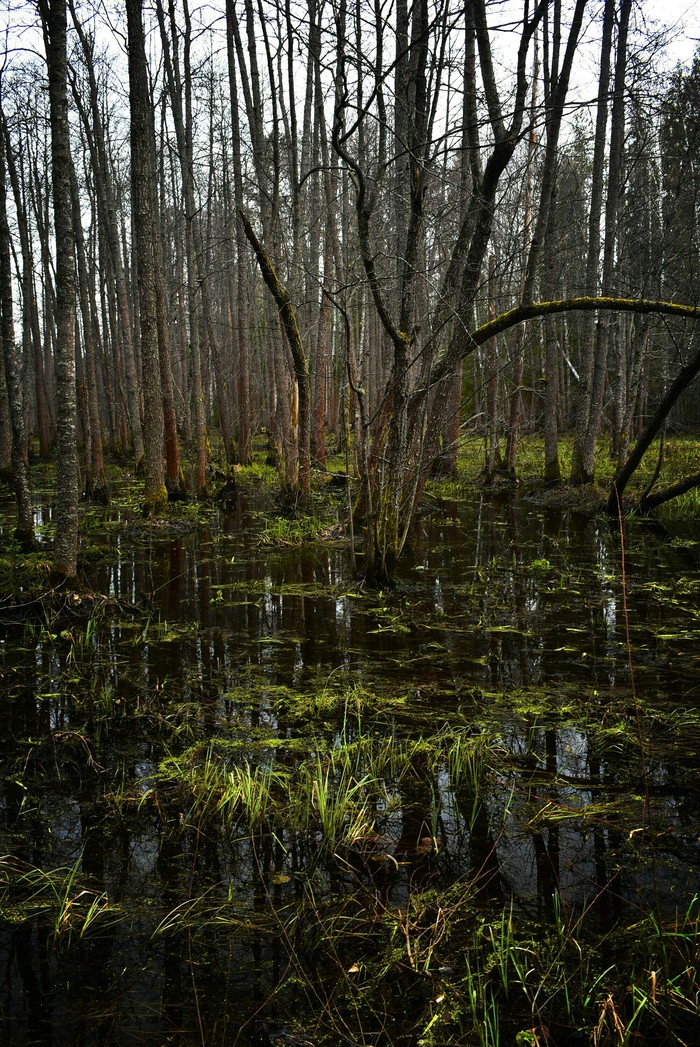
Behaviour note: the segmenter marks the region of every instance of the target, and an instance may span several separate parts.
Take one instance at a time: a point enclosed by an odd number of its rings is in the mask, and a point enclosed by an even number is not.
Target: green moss
[[[162,485],[149,492],[144,494],[143,507],[143,514],[146,518],[150,517],[162,515],[167,511],[168,501],[168,493],[166,485]]]

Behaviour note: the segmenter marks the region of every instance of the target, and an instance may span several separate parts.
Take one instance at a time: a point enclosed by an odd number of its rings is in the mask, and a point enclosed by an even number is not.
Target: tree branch
[[[536,317],[574,311],[596,311],[600,310],[669,315],[681,318],[700,319],[700,306],[649,299],[632,299],[602,296],[581,296],[568,299],[535,302],[519,305],[481,326],[471,333],[467,340],[464,355],[469,355],[472,351],[492,338],[518,324]]]

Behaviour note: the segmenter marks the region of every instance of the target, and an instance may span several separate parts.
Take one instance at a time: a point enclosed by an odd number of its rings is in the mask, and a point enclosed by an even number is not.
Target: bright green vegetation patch
[[[474,434],[465,438],[460,447],[458,458],[459,480],[433,481],[428,485],[429,492],[435,496],[447,500],[459,498],[472,486],[480,481],[485,459],[483,438]],[[655,484],[655,489],[661,489],[686,477],[695,475],[698,470],[698,441],[696,437],[675,435],[664,441],[663,461],[661,470]],[[529,485],[541,485],[543,479],[544,439],[542,435],[524,435],[518,446],[516,468],[517,479]],[[695,489],[659,508],[658,515],[667,524],[699,519],[700,515],[700,490]],[[625,495],[631,500],[643,492],[656,472],[659,453],[658,440],[648,450],[632,479]],[[601,504],[614,479],[617,465],[610,453],[609,443],[605,439],[601,439],[596,457],[596,485],[600,492]],[[573,438],[571,434],[565,434],[558,443],[563,485],[567,483],[571,472]]]
[[[267,521],[260,534],[259,540],[261,545],[269,547],[298,546],[308,542],[326,542],[335,541],[343,537],[342,529],[338,527],[336,523],[321,519],[312,515],[301,515],[295,518],[279,517]]]
[[[51,568],[50,552],[46,551],[27,553],[21,550],[15,542],[9,542],[0,554],[0,597],[9,605],[13,604],[14,598],[24,593],[29,593],[45,590],[48,586]]]

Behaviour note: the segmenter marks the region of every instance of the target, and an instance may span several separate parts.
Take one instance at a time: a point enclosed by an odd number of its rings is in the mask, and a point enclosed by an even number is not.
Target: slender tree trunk
[[[98,406],[93,315],[90,305],[90,288],[77,180],[73,166],[71,166],[71,187],[77,264],[78,288],[85,354],[85,380],[86,411],[89,427],[85,434],[86,481],[85,486],[86,492],[93,500],[104,503],[109,499],[104,467],[101,420]]]
[[[237,219],[235,223],[236,267],[236,344],[238,353],[237,368],[238,436],[237,441],[239,461],[246,466],[252,461],[252,429],[250,379],[251,375],[250,352],[251,324],[247,274],[249,256],[242,224]],[[227,51],[232,129],[232,154],[235,211],[237,216],[244,206],[242,145],[238,93],[238,68],[245,75],[245,69],[242,58],[242,46],[234,0],[226,0]],[[246,78],[243,82],[246,108],[249,118],[255,103],[251,95],[249,82]],[[256,121],[251,128],[255,158],[261,146],[259,132]],[[252,68],[257,78],[257,65]],[[256,96],[259,103],[259,92]]]
[[[627,35],[632,4],[632,0],[621,0],[620,5],[615,71],[614,93],[611,117],[608,179],[605,209],[605,237],[602,278],[604,291],[609,294],[614,293],[614,276],[616,257],[617,225],[623,181],[624,139],[625,125],[625,91],[627,60]],[[583,475],[592,479],[595,471],[595,456],[598,437],[600,433],[607,382],[607,370],[610,340],[612,335],[610,314],[604,313],[598,319],[596,334],[596,346],[587,430],[583,458]]]
[[[76,284],[70,174],[72,165],[68,116],[67,66],[67,21],[65,0],[39,0],[47,56],[51,129],[51,169],[53,189],[56,287],[56,395],[57,399],[56,532],[54,551],[54,572],[69,580],[77,577],[79,481],[77,450],[77,406],[75,340]]]
[[[499,361],[498,340],[494,339],[493,344],[488,347],[486,363],[486,422],[485,426],[486,444],[485,481],[490,484],[493,480],[497,469],[503,468],[498,439],[498,415],[497,411],[498,391],[498,375]],[[496,257],[492,253],[489,257],[488,270],[489,275],[488,312],[489,318],[493,319],[497,315],[496,302]]]
[[[310,379],[306,355],[299,330],[293,305],[285,288],[280,284],[272,265],[247,218],[241,214],[244,230],[255,252],[257,261],[266,284],[277,306],[293,359],[294,375],[298,400],[298,477],[297,482],[300,501],[303,507],[308,504],[310,493],[311,467],[310,442],[311,422],[311,400]]]
[[[3,118],[3,134],[7,160],[7,169],[13,193],[22,258],[22,286],[23,344],[25,359],[33,363],[36,409],[36,422],[39,441],[39,453],[44,458],[49,455],[54,436],[52,429],[41,340],[41,330],[34,275],[34,262],[23,189],[7,125]]]
[[[157,259],[156,254],[159,231],[157,221],[155,150],[152,103],[149,88],[141,0],[126,0],[128,27],[131,124],[132,188],[138,279],[144,407],[145,482],[144,510],[147,515],[161,513],[167,502],[165,479],[163,407],[158,334],[158,308],[156,282]]]
[[[11,435],[11,465],[17,512],[15,535],[22,549],[31,549],[34,545],[34,534],[32,504],[25,458],[26,442],[21,384],[21,365],[18,348],[15,342],[12,284],[11,241],[7,216],[6,197],[6,173],[4,149],[0,147],[0,331],[4,364],[4,383],[6,387]],[[4,117],[0,113],[0,119],[4,123]]]
[[[589,211],[587,259],[584,294],[597,295],[600,263],[600,229],[603,204],[604,178],[612,45],[616,6],[616,0],[605,0],[603,17],[600,68],[599,72],[593,164],[591,175],[591,197]],[[582,326],[582,341],[579,390],[577,395],[571,477],[573,484],[585,484],[591,482],[592,477],[586,468],[587,448],[595,359],[595,316],[585,316]]]
[[[184,205],[189,346],[194,410],[196,453],[196,490],[199,497],[206,494],[207,437],[201,342],[202,324],[201,296],[199,289],[202,278],[198,260],[204,257],[197,219],[194,177],[193,140],[191,49],[191,22],[187,0],[183,0],[185,31],[181,42],[176,22],[173,3],[169,4],[169,34],[161,0],[157,0],[156,9],[163,51],[165,71],[178,150]],[[183,46],[183,66],[180,68],[180,41]]]
[[[125,380],[125,396],[136,471],[143,467],[144,449],[140,402],[140,386],[133,336],[133,321],[129,303],[128,284],[120,242],[117,207],[94,64],[94,41],[86,33],[70,0],[70,7],[74,26],[81,44],[89,90],[89,115],[80,90],[74,89],[74,97],[84,128],[91,156],[100,227],[107,245],[120,320],[115,343],[121,350]]]

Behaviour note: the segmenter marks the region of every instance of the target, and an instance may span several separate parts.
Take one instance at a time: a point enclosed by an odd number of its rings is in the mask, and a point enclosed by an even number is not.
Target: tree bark
[[[153,111],[149,88],[142,14],[142,0],[126,0],[128,28],[131,126],[132,190],[138,276],[139,309],[144,408],[145,487],[144,496],[144,512],[148,515],[159,514],[166,506],[168,494],[165,482],[164,427],[158,332],[158,310],[156,280],[158,228],[156,219],[157,209]]]
[[[257,237],[245,214],[241,213],[240,217],[247,237],[253,248],[264,280],[278,308],[281,322],[289,344],[294,366],[294,377],[298,399],[298,488],[300,504],[304,507],[308,505],[310,494],[311,466],[310,444],[311,422],[311,398],[310,379],[306,354],[298,325],[294,308],[288,293],[280,283],[273,266]]]
[[[616,0],[605,0],[603,17],[601,51],[598,87],[593,163],[591,175],[591,196],[588,221],[588,243],[584,293],[592,296],[597,294],[600,264],[600,231],[603,202],[605,162],[612,46],[616,4]],[[574,484],[587,484],[592,478],[586,471],[587,446],[595,360],[595,317],[585,317],[583,325],[579,388],[576,404],[571,479]]]
[[[74,3],[70,0],[69,4],[75,28],[80,42],[89,87],[89,115],[80,90],[74,91],[74,97],[84,128],[91,156],[101,233],[105,240],[111,265],[111,273],[119,314],[119,323],[114,344],[121,349],[125,382],[124,392],[128,414],[129,428],[136,470],[141,470],[144,458],[144,447],[140,403],[141,386],[138,376],[133,334],[133,321],[119,235],[118,212],[101,107],[94,61],[94,42],[82,26],[75,10]]]
[[[203,277],[197,260],[203,258],[201,235],[197,221],[194,179],[191,50],[191,22],[187,0],[183,0],[185,31],[183,39],[183,68],[180,67],[179,48],[179,36],[173,4],[169,3],[169,32],[166,26],[162,0],[157,0],[156,10],[160,31],[167,85],[177,144],[184,208],[189,345],[192,385],[196,458],[196,490],[199,497],[206,495],[207,436],[206,429],[206,410],[203,379],[201,323],[202,317],[200,286]]]
[[[15,536],[22,549],[31,549],[35,545],[31,496],[25,460],[26,442],[21,384],[21,364],[18,348],[15,342],[12,287],[11,241],[7,216],[6,197],[6,173],[4,148],[0,147],[0,329],[4,362],[4,381],[6,386],[11,434],[11,465],[17,512]],[[4,117],[0,112],[0,120],[4,125]]]
[[[68,120],[67,57],[67,16],[65,0],[38,0],[45,42],[48,73],[51,131],[51,169],[53,188],[56,288],[56,392],[57,400],[56,531],[53,568],[56,574],[70,580],[77,578],[79,481],[77,450],[77,406],[75,345],[76,283],[70,174],[72,163]]]

